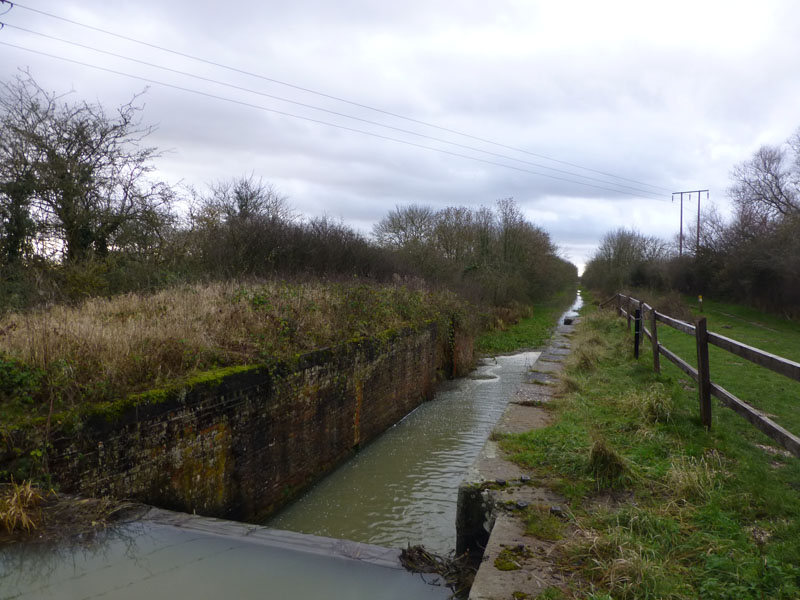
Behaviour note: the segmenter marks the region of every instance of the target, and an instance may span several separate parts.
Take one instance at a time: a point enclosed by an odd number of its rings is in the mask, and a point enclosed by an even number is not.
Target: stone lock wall
[[[62,490],[93,496],[107,495],[138,500],[161,507],[212,516],[259,521],[290,500],[357,450],[433,395],[437,376],[463,371],[459,363],[472,359],[472,340],[464,336],[440,336],[434,323],[422,329],[404,331],[387,339],[360,340],[303,355],[290,367],[285,364],[244,368],[168,391],[150,394],[121,406],[112,404],[88,417],[76,435],[57,442],[50,470]]]

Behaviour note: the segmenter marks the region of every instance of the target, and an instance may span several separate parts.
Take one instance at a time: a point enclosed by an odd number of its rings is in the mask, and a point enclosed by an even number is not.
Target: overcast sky
[[[23,0],[4,15],[0,41],[159,82],[150,83],[0,44],[0,76],[4,82],[26,67],[43,88],[114,107],[146,88],[144,120],[159,127],[149,142],[167,151],[157,162],[160,178],[201,187],[208,182],[253,173],[275,184],[304,215],[329,214],[365,232],[396,204],[491,206],[497,199],[513,196],[530,219],[548,231],[570,261],[584,264],[606,232],[624,225],[668,239],[678,232],[679,209],[669,192],[710,188],[712,200],[724,209],[730,170],[763,144],[781,144],[800,124],[800,3],[792,0],[659,2],[410,0],[400,3],[360,0],[227,1]],[[237,69],[225,69],[81,27],[30,8]],[[30,34],[22,28],[216,81],[210,82]],[[448,154],[263,110],[287,113],[453,153]],[[378,123],[388,128],[268,97],[269,95]],[[696,201],[686,203],[686,220],[696,218]],[[164,82],[227,100],[163,86]]]

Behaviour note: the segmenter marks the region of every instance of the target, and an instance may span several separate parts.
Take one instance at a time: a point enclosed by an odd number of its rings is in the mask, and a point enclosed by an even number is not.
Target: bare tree
[[[191,240],[194,245],[193,255],[201,261],[205,268],[231,275],[271,273],[281,259],[278,255],[287,253],[288,236],[292,225],[298,221],[298,215],[289,203],[288,198],[279,193],[274,185],[250,174],[238,178],[211,183],[206,194],[191,190],[193,198],[190,206]]]
[[[24,136],[19,136],[19,119],[25,115],[28,109],[21,104],[25,99],[15,87],[4,84],[0,91],[0,248],[2,263],[9,265],[17,264],[25,253],[31,249],[36,230],[36,224],[31,215],[31,206],[35,192],[34,167],[30,158],[34,154],[33,141]]]
[[[139,116],[142,107],[135,105],[137,97],[118,108],[115,115],[109,116],[101,105],[82,102],[70,104],[61,96],[44,91],[29,74],[25,73],[0,87],[0,104],[3,138],[0,150],[3,166],[0,172],[4,194],[15,206],[28,208],[30,217],[39,224],[41,234],[51,242],[58,242],[65,260],[80,261],[95,255],[102,257],[126,243],[134,229],[142,231],[157,227],[168,214],[173,196],[170,187],[148,179],[157,150],[140,144],[153,128],[142,126]],[[136,222],[136,228],[127,227]]]
[[[745,211],[751,218],[774,220],[800,212],[800,155],[796,152],[800,145],[797,133],[785,147],[771,146],[763,146],[755,152],[752,158],[736,166],[732,172],[733,184],[729,189],[729,194],[741,211]]]
[[[403,207],[398,206],[373,227],[373,234],[379,245],[398,249],[403,248],[417,247],[429,241],[435,222],[435,213],[430,207],[413,204]]]
[[[460,265],[466,261],[474,251],[475,245],[475,238],[473,214],[469,208],[462,206],[458,207],[447,207],[436,213],[435,223],[433,227],[433,237],[437,250],[444,259],[452,261]]]

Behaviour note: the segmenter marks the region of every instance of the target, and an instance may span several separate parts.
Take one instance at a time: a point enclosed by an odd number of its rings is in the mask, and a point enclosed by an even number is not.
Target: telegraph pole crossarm
[[[683,240],[683,202],[684,194],[688,194],[690,200],[693,194],[697,193],[698,206],[696,240],[696,255],[699,254],[700,240],[700,205],[701,193],[706,193],[708,200],[709,194],[709,189],[704,189],[702,190],[693,190],[689,191],[673,192],[673,201],[675,196],[679,194],[681,202],[680,213],[680,226],[679,249],[679,256],[682,256]]]

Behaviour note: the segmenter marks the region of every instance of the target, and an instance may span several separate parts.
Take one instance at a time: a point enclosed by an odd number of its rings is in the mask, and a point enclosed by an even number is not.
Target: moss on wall
[[[174,384],[87,408],[73,434],[55,440],[50,459],[51,473],[63,490],[85,494],[128,497],[167,508],[208,515],[259,521],[293,498],[348,457],[359,444],[367,443],[432,396],[439,370],[458,371],[458,362],[471,363],[471,344],[455,335],[451,344],[436,322],[423,326],[372,338],[361,338],[330,348],[323,348],[287,361],[214,370],[196,374]]]

